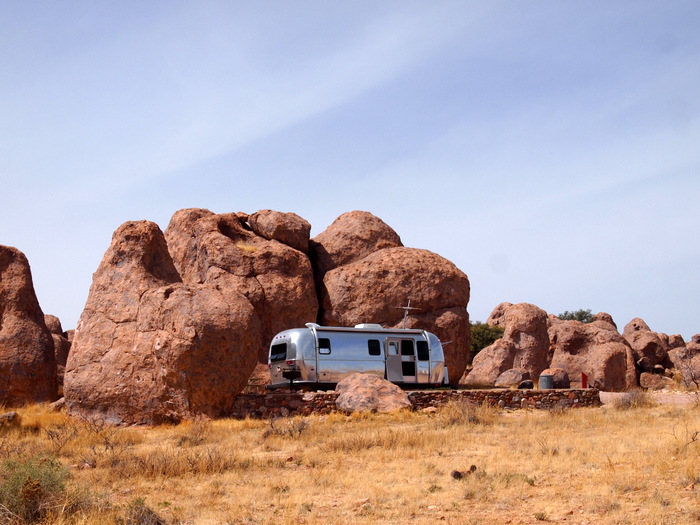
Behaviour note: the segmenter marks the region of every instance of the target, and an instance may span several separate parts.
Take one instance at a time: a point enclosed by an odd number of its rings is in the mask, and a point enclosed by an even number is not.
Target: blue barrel
[[[539,376],[539,389],[542,390],[549,389],[553,389],[554,387],[554,380],[553,375],[546,374]]]

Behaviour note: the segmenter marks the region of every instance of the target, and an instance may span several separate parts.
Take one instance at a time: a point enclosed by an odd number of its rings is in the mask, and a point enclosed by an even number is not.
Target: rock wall
[[[595,389],[573,390],[521,390],[499,389],[497,390],[454,390],[416,391],[408,392],[408,396],[414,410],[443,406],[450,402],[460,402],[480,404],[485,403],[505,409],[545,409],[591,407],[600,406],[599,391]],[[247,417],[256,418],[271,418],[297,415],[326,414],[337,411],[336,406],[337,392],[276,392],[263,394],[240,394],[236,400],[231,417],[242,419]]]

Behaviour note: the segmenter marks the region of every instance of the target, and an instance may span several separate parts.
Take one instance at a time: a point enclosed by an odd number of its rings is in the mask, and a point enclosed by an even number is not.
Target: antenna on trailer
[[[406,322],[408,314],[410,310],[421,310],[418,308],[409,306],[411,302],[409,298],[407,306],[399,307],[393,307],[395,308],[404,310],[404,315],[403,320],[402,329],[406,329]]]

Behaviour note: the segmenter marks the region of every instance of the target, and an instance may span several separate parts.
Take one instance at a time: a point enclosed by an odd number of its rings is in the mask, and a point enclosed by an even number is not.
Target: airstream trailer
[[[313,323],[307,323],[305,328],[297,328],[284,331],[276,335],[271,342],[268,362],[271,378],[270,388],[311,386],[331,388],[345,377],[354,373],[372,373],[402,386],[439,386],[449,383],[442,345],[435,334],[419,329],[386,329],[377,324],[361,324],[354,327],[326,327]]]

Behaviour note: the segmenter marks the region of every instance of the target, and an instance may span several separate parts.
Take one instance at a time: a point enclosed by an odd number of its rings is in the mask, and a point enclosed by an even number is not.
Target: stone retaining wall
[[[479,404],[486,403],[508,409],[532,408],[536,409],[569,408],[600,405],[599,391],[595,389],[555,390],[517,390],[496,389],[492,390],[451,390],[413,391],[407,392],[415,410],[431,407],[439,407],[451,401],[459,401]],[[236,398],[231,416],[235,418],[260,418],[283,417],[291,415],[327,414],[336,410],[335,405],[337,394],[333,392],[273,392],[275,393],[255,394],[251,393],[241,394]]]

